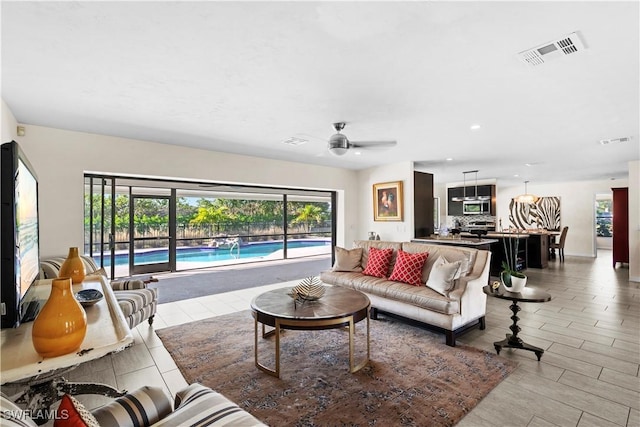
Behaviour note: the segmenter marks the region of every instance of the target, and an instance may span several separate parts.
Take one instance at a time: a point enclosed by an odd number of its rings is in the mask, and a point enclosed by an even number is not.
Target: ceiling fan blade
[[[391,147],[397,145],[397,141],[393,140],[386,141],[349,141],[350,147],[357,148],[368,148],[387,147]]]

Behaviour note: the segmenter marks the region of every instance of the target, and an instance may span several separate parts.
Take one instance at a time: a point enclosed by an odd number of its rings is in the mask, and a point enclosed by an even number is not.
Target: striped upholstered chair
[[[67,425],[80,425],[108,427],[138,426],[142,427],[153,426],[228,426],[252,427],[265,425],[221,394],[198,383],[193,383],[176,394],[175,406],[172,410],[171,401],[161,388],[145,386],[92,411],[85,409],[81,403],[72,397],[64,395],[57,411],[60,414],[67,414]],[[8,398],[1,394],[0,399],[0,426],[36,426],[32,419]]]
[[[141,280],[115,280],[110,282],[119,305],[130,328],[133,328],[145,320],[152,324],[157,309],[158,291],[156,288],[148,288],[145,282]],[[41,261],[40,266],[40,277],[44,279],[50,279],[58,277],[59,271],[63,262],[65,261],[66,257],[53,257]],[[80,257],[85,267],[86,274],[106,274],[104,270],[100,269],[92,258],[88,256],[82,255]]]

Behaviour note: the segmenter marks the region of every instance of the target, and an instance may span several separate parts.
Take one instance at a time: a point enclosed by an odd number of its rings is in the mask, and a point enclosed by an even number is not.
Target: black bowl
[[[93,305],[99,301],[104,297],[100,291],[93,289],[87,289],[79,291],[75,294],[76,298],[80,304],[86,307]]]

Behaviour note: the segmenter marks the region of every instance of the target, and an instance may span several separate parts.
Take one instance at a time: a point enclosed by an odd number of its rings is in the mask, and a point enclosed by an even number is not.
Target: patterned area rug
[[[222,393],[247,411],[271,426],[356,426],[379,425],[451,426],[455,424],[515,368],[516,364],[499,356],[467,346],[446,347],[442,336],[392,319],[371,320],[371,362],[355,374],[349,373],[348,331],[344,329],[317,331],[285,331],[281,337],[281,379],[260,372],[254,365],[254,322],[249,310],[196,322],[162,329],[156,332],[189,383],[199,382]],[[259,336],[259,354],[261,363],[274,367],[274,338],[263,339]],[[355,353],[356,362],[366,354],[366,320],[356,324]]]

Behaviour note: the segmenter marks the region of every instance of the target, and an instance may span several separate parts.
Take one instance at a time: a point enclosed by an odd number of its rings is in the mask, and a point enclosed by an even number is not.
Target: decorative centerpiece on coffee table
[[[294,300],[294,304],[298,302],[303,303],[309,301],[317,301],[325,294],[325,284],[316,276],[312,276],[304,279],[296,286],[292,288],[290,295]]]

